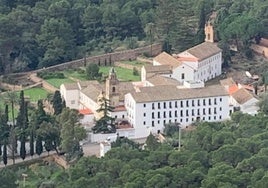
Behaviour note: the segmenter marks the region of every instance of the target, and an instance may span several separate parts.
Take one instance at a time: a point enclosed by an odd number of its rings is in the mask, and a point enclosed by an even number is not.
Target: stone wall
[[[88,65],[89,63],[93,63],[104,66],[109,66],[115,64],[113,63],[117,61],[128,60],[134,60],[139,56],[144,54],[145,53],[150,54],[152,49],[152,56],[156,56],[157,55],[162,51],[162,47],[161,44],[153,44],[155,45],[143,47],[131,50],[129,50],[118,52],[111,53],[95,56],[85,58],[68,62],[61,64],[41,69],[37,70],[36,72],[45,70],[54,71],[59,71],[68,69],[73,68],[77,68],[79,67]]]

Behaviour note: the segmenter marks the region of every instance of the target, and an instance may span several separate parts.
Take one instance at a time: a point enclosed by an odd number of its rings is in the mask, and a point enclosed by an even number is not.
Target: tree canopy
[[[179,2],[174,0],[167,1],[163,0],[142,0],[108,1],[104,0],[96,1],[78,0],[80,1],[66,0],[58,0],[10,1],[2,0],[0,3],[0,24],[5,27],[0,28],[0,72],[12,72],[35,69],[54,65],[75,59],[81,58],[96,52],[111,52],[120,46],[125,46],[132,48],[137,45],[131,44],[135,40],[144,41],[149,44],[156,42],[162,42],[166,50],[180,51],[188,48],[198,43],[203,42],[204,34],[203,30],[205,21],[209,18],[213,11],[216,13],[215,24],[217,31],[220,40],[227,42],[231,40],[237,41],[238,47],[242,49],[247,49],[251,38],[255,36],[268,36],[268,6],[266,1],[260,0],[235,1],[209,0],[180,0]],[[125,45],[124,42],[130,43]]]

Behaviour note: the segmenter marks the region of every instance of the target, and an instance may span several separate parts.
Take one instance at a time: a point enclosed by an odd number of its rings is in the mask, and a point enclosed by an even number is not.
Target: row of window
[[[170,117],[168,118],[172,118],[174,114],[174,117],[178,117],[179,114],[181,116],[179,117],[188,116],[205,115],[209,114],[209,115],[213,114],[217,114],[217,108],[215,107],[213,108],[208,108],[206,111],[206,108],[200,109],[194,109],[190,110],[186,109],[187,110],[181,110],[179,111],[175,110],[173,114],[172,112],[174,111],[168,111],[170,112],[164,111],[162,113],[163,115],[162,117],[165,118]],[[161,114],[161,112],[152,112],[152,119],[159,118],[157,119],[161,118]],[[146,113],[143,113],[143,117],[146,117]],[[220,106],[219,111],[222,111],[222,107],[221,108]]]
[[[188,121],[192,121],[191,122],[203,120],[204,122],[206,119],[204,116],[202,119],[199,117],[198,118],[194,119],[196,118],[187,118],[184,120],[188,123],[191,123]],[[215,120],[217,120],[217,117],[218,116],[208,116],[207,119],[208,121]],[[160,120],[156,121],[153,120],[152,123],[152,127],[156,126],[155,125],[156,122],[159,126],[160,123]],[[175,123],[183,123],[183,119],[175,119]],[[165,120],[163,120],[163,125],[165,125],[167,123],[171,123],[172,121],[171,119],[167,121]],[[220,120],[222,119],[222,115],[221,117],[220,115],[218,119]],[[143,125],[146,125],[146,121],[143,121]]]
[[[180,107],[189,107],[191,105],[193,108],[195,105],[198,106],[204,105],[202,106],[211,105],[217,105],[217,98],[213,98],[215,99],[213,101],[210,97],[209,99],[205,99],[191,100],[182,101],[178,102],[179,101],[167,102],[162,102],[162,105],[164,109],[169,108],[174,108],[172,107],[178,108],[178,105],[180,105]],[[152,109],[155,109],[157,107],[159,109],[161,109],[161,103],[159,102],[157,103],[152,103]],[[222,102],[222,98],[219,98],[219,102]],[[144,102],[143,107],[146,108],[146,103],[145,104]]]
[[[215,60],[220,58],[222,56],[219,54],[217,55],[212,57],[208,59],[207,60],[200,63],[200,66],[204,66],[209,64],[213,61],[215,61]]]

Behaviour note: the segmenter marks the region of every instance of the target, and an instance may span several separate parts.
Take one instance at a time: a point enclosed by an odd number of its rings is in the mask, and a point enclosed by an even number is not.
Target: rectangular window
[[[172,102],[169,102],[169,108],[172,108]]]
[[[164,104],[164,110],[166,107],[166,102],[162,103]]]
[[[194,113],[194,109],[192,109],[192,116],[196,115]]]
[[[220,111],[222,111],[222,107],[220,107]]]
[[[158,118],[160,118],[160,112],[158,112]]]
[[[175,117],[177,117],[177,109],[175,112]]]
[[[144,113],[143,116],[146,117],[146,113]]]
[[[170,110],[169,112],[169,116],[171,119],[172,115],[172,112]]]
[[[180,104],[182,108],[183,106],[183,101],[179,102],[182,104]]]
[[[180,116],[183,117],[183,110],[180,111]]]
[[[154,121],[152,121],[152,127],[156,126],[154,125]]]
[[[158,109],[160,109],[160,103],[158,103]]]
[[[146,107],[146,104],[143,104],[143,107]]]
[[[222,116],[219,116],[219,119],[222,119]]]
[[[144,125],[147,123],[144,121],[143,124]]]
[[[189,116],[188,110],[186,110],[186,116]]]
[[[219,102],[222,102],[222,98],[218,99],[221,101]]]
[[[214,103],[216,106],[217,102],[217,98],[214,98]]]
[[[186,106],[189,107],[189,101],[187,99],[186,104]]]
[[[185,78],[185,74],[183,72],[181,75],[181,80],[184,80]]]
[[[194,101],[193,99],[192,101],[192,106],[194,107],[195,106]]]
[[[177,101],[175,101],[175,108],[177,108]]]
[[[209,105],[211,105],[211,99],[209,99]]]
[[[156,118],[154,116],[154,112],[152,112],[152,119]]]
[[[163,116],[164,114],[164,118],[166,118],[166,112],[164,110]]]
[[[163,124],[165,125],[166,124],[166,120],[163,120]]]
[[[158,120],[158,124],[160,124],[160,120]]]
[[[209,108],[208,111],[209,114],[211,114],[211,108]]]
[[[155,109],[154,104],[153,102],[152,105],[152,109]]]
[[[200,100],[198,98],[198,102],[197,100],[198,103],[198,106],[200,106]]]
[[[205,113],[205,109],[203,109],[203,115],[207,114]]]
[[[206,104],[205,99],[203,99],[203,104],[205,107]]]
[[[214,109],[214,114],[217,114],[216,107]]]
[[[200,115],[200,109],[197,110],[197,115]]]

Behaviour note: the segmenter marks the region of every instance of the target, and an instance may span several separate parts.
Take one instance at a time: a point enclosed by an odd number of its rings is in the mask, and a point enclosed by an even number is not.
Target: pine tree
[[[95,125],[92,129],[94,133],[101,133],[99,132],[106,133],[111,133],[116,132],[114,121],[114,118],[110,117],[110,115],[109,115],[114,109],[114,107],[110,105],[110,101],[104,97],[103,98],[99,100],[102,102],[99,109],[97,109],[97,112],[102,114],[103,116],[98,120],[97,120]]]

